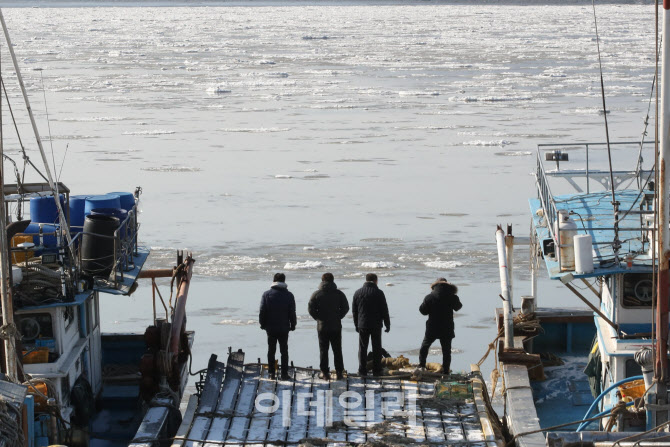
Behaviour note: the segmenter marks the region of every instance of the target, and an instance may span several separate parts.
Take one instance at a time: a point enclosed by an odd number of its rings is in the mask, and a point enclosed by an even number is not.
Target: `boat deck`
[[[647,251],[649,243],[642,243],[642,228],[641,217],[639,213],[644,195],[637,190],[618,190],[615,195],[620,203],[620,238],[623,242],[619,255],[621,263],[616,264],[612,245],[614,234],[612,223],[614,213],[610,192],[605,192],[560,195],[553,197],[557,210],[565,210],[575,212],[573,218],[578,226],[577,234],[587,234],[592,235],[594,264],[594,272],[586,274],[578,274],[574,272],[561,271],[556,257],[543,256],[551,279],[558,279],[569,272],[577,278],[594,277],[617,273],[648,272],[653,262]],[[530,199],[529,204],[535,230],[539,241],[551,239],[542,207],[540,199]],[[633,266],[628,268],[625,261],[627,255],[634,256]],[[629,210],[633,211],[625,214]]]
[[[268,379],[267,368],[257,363],[244,365],[244,352],[232,352],[226,368],[212,356],[200,399],[193,395],[172,447],[211,447],[225,445],[249,446],[310,444],[315,445],[346,445],[379,442],[386,444],[417,444],[479,446],[493,447],[497,445],[488,419],[477,396],[478,386],[461,388],[458,395],[452,390],[449,398],[434,398],[435,383],[396,379],[349,376],[340,381],[319,379],[316,371],[292,367],[289,373],[293,380],[277,381]],[[469,395],[463,396],[462,389],[468,390]]]
[[[561,365],[553,366],[543,368],[547,380],[531,382],[537,412],[540,422],[540,426],[544,428],[582,419],[594,399],[591,393],[587,376],[583,372],[587,362],[587,352],[582,356],[560,352],[555,354],[565,362]]]

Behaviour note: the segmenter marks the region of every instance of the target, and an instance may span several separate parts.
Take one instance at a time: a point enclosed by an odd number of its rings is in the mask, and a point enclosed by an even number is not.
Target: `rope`
[[[623,414],[626,410],[626,403],[620,400],[613,408],[611,412],[611,416],[607,423],[605,427],[605,432],[611,432],[614,426],[617,423],[616,420],[618,416]]]
[[[12,405],[1,400],[0,401],[0,441],[5,440],[4,444],[10,447],[23,447],[24,443],[24,438],[21,420],[22,420],[20,411]]]
[[[597,20],[595,4],[595,0],[592,0],[594,21],[598,56],[601,90],[602,103],[606,137],[610,176],[610,182],[612,198],[612,204],[614,208],[614,237],[613,246],[615,257],[618,261],[618,251],[620,247],[619,236],[618,213],[618,204],[616,200],[613,173],[611,150],[608,125],[603,73],[600,47],[600,43],[597,25]]]
[[[9,340],[21,337],[20,336],[19,331],[14,323],[11,323],[0,326],[0,339],[5,340]]]

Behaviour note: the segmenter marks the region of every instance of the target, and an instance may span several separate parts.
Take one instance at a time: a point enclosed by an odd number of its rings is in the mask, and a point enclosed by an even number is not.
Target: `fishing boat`
[[[531,260],[531,292],[515,307],[512,283],[514,237],[510,228],[506,233],[499,227],[496,233],[500,268],[502,308],[497,310],[498,337],[494,346],[497,365],[492,377],[502,376],[506,419],[510,437],[519,446],[552,445],[670,445],[668,378],[668,304],[670,289],[668,281],[669,227],[669,177],[665,170],[670,151],[670,81],[660,87],[662,112],[658,119],[660,135],[658,141],[612,142],[578,143],[542,144],[538,146],[535,173],[537,197],[530,200],[531,222],[530,246]],[[545,264],[549,277],[565,285],[565,296],[560,307],[544,308],[536,286],[540,264]],[[664,41],[669,37],[670,3],[663,2]],[[670,51],[663,44],[663,74],[670,70]],[[572,309],[579,304],[588,308]]]
[[[148,270],[144,268],[150,250],[140,244],[139,206],[141,190],[101,194],[73,193],[63,182],[55,181],[45,154],[4,18],[0,10],[0,20],[15,76],[19,85],[43,165],[39,168],[27,155],[22,143],[20,149],[25,164],[42,178],[41,182],[29,183],[30,175],[17,175],[17,182],[10,185],[4,169],[0,169],[0,228],[6,228],[0,234],[0,284],[2,317],[0,335],[3,342],[0,351],[0,447],[40,447],[59,444],[74,447],[97,446],[158,445],[160,440],[171,437],[181,422],[179,407],[189,374],[188,361],[194,333],[186,330],[185,309],[194,261],[192,257],[179,252],[175,268]],[[101,326],[100,301],[133,293],[143,278],[151,282],[154,303],[153,324],[133,334],[103,334]],[[171,278],[173,291],[168,302],[160,295],[156,278]],[[0,130],[0,166],[16,162],[6,155]],[[10,99],[5,88],[7,77],[0,73],[4,95],[0,104],[8,104]]]

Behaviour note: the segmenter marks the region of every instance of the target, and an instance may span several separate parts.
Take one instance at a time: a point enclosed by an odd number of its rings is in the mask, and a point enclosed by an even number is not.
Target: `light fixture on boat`
[[[560,161],[569,161],[569,157],[567,152],[563,152],[560,150],[555,150],[553,151],[549,151],[545,153],[545,160],[548,161],[555,161],[557,170],[559,170],[560,166],[560,164],[559,166]]]

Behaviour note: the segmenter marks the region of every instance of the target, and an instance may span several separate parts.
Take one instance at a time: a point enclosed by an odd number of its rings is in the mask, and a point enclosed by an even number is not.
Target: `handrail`
[[[536,179],[536,185],[541,204],[544,211],[544,216],[546,220],[549,233],[554,241],[558,243],[559,234],[554,234],[554,222],[556,222],[558,212],[545,173],[541,157],[541,153],[538,148],[537,156]],[[557,226],[556,231],[560,232]]]
[[[545,170],[542,158],[543,154],[553,149],[564,148],[580,148],[585,151],[586,175],[586,187],[587,193],[590,193],[590,183],[591,177],[598,177],[601,171],[593,169],[590,162],[590,149],[600,147],[605,148],[608,144],[604,142],[579,142],[575,143],[546,143],[537,145],[536,172],[535,171],[537,193],[543,210],[547,225],[548,232],[554,242],[557,246],[555,253],[560,264],[560,250],[557,248],[560,243],[560,228],[556,223],[558,220],[558,211],[555,200],[550,188],[548,178],[561,172],[560,169],[548,173]],[[640,148],[640,154],[645,145],[652,146],[652,142],[628,141],[621,142],[612,142],[610,146],[636,146]],[[653,169],[647,170],[643,169],[639,164],[634,171],[626,171],[622,173],[638,177],[638,184],[641,176],[652,173]],[[624,229],[627,231],[655,231],[641,224],[639,228]],[[615,189],[615,184],[610,186]]]

